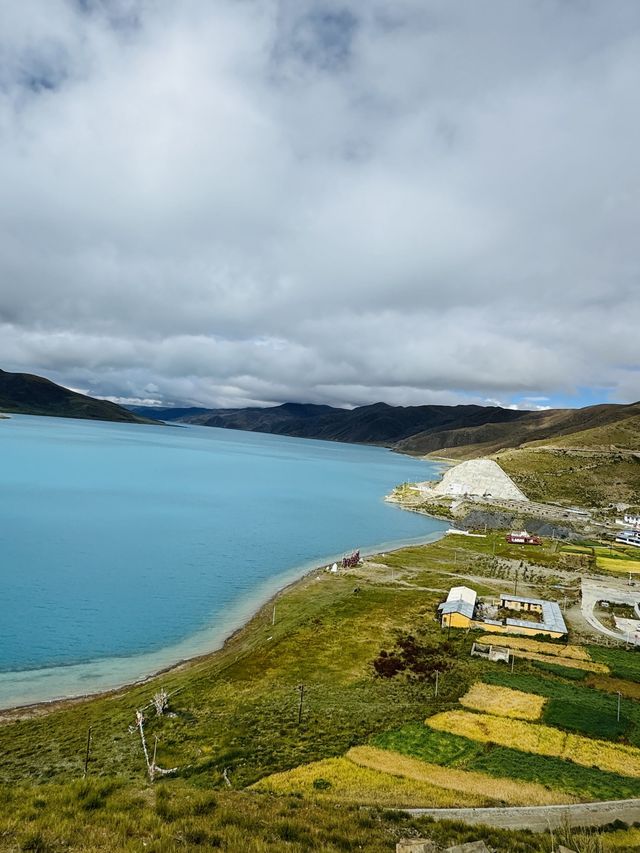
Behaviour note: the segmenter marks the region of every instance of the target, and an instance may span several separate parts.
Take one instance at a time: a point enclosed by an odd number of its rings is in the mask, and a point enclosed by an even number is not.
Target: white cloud
[[[103,396],[215,405],[240,405],[292,399],[354,404],[383,399],[397,403],[524,398],[533,406],[548,405],[538,398],[573,393],[580,387],[606,388],[613,399],[640,398],[638,251],[640,121],[634,108],[640,77],[640,8],[631,0],[608,5],[550,0],[485,4],[423,0],[372,3],[273,0],[160,2],[35,0],[0,8],[0,316],[0,363],[7,369],[32,369]]]

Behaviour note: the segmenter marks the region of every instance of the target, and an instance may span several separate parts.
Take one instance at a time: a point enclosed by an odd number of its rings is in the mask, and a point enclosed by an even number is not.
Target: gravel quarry
[[[418,484],[420,490],[423,494],[438,497],[459,497],[470,496],[527,502],[528,498],[494,460],[486,459],[474,459],[460,463],[446,471],[441,481],[436,484],[428,483]]]

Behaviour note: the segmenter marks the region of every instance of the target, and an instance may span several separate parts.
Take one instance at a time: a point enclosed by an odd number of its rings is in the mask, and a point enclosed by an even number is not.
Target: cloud
[[[398,0],[394,4],[279,0],[148,2],[144,0],[36,0],[0,9],[0,363],[7,369],[33,370],[101,396],[223,406],[303,400],[351,405],[382,399],[397,403],[505,400],[505,404],[545,406],[545,400],[592,386],[614,400],[640,398],[638,251],[640,118],[634,108],[640,76],[640,8],[631,0],[610,5],[554,0],[491,3]]]

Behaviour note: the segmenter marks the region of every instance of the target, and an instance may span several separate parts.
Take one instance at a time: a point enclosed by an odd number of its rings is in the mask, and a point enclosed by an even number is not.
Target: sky
[[[42,374],[75,389],[121,401],[226,407],[299,401],[351,406],[382,400],[399,405],[470,402],[532,408],[640,399],[640,110],[640,4],[635,0],[378,0],[334,2],[316,0],[0,0],[0,368]]]

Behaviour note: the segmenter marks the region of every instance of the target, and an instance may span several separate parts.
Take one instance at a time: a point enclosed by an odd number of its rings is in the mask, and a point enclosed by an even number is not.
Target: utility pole
[[[303,701],[305,689],[305,686],[301,683],[297,688],[300,694],[299,698],[298,715],[298,723],[300,726],[302,719]]]
[[[511,660],[511,673],[515,672],[514,671],[515,657],[515,655],[512,651]]]
[[[518,569],[516,568],[515,572],[514,591],[514,596],[517,595],[518,575]]]
[[[276,621],[276,607],[275,604],[273,608],[272,621],[272,625],[275,625]]]
[[[436,669],[435,674],[436,678],[435,685],[435,697],[436,699],[438,695],[439,677],[439,673]]]
[[[85,756],[84,767],[83,778],[86,778],[88,771],[88,765],[89,761],[91,744],[92,734],[92,728],[93,727],[89,726],[87,736],[86,751]]]

